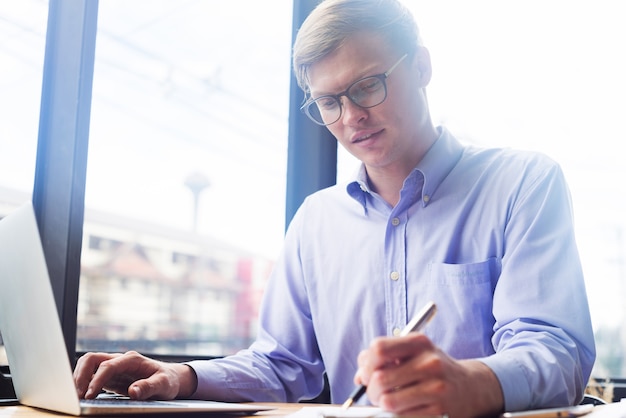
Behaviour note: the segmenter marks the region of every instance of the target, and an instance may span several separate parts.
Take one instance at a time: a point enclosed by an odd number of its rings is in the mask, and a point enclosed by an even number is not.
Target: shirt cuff
[[[222,368],[206,360],[193,360],[195,361],[186,362],[185,364],[193,369],[197,377],[197,384],[196,391],[191,395],[190,399],[215,400],[220,400],[226,395],[221,393],[217,385],[212,384],[213,381],[217,381],[226,382],[226,374]]]
[[[531,402],[531,391],[525,373],[524,369],[514,356],[508,356],[503,353],[492,355],[493,356],[477,359],[490,367],[499,381],[502,391],[504,399],[504,411],[510,411],[523,410],[528,409]]]

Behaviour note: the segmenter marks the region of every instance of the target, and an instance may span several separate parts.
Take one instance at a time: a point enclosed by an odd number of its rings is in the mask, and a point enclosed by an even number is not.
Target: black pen
[[[436,305],[431,301],[408,323],[400,333],[399,336],[405,336],[412,332],[420,332],[426,324],[430,321],[436,312]],[[342,410],[346,410],[360,399],[363,394],[365,394],[367,387],[364,385],[359,385],[352,393],[342,406]]]

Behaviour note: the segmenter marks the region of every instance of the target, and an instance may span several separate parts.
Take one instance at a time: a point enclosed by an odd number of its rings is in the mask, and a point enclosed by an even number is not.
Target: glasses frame
[[[361,108],[366,109],[372,108],[379,105],[385,101],[387,96],[387,91],[386,80],[393,71],[408,55],[406,52],[399,60],[394,63],[390,69],[383,73],[368,76],[357,80],[350,84],[347,89],[340,93],[332,95],[331,94],[320,96],[316,98],[311,97],[299,108],[303,112],[315,123],[322,126],[328,126],[338,121],[343,116],[343,107],[344,107],[340,98],[346,96],[352,103]],[[355,85],[371,78],[376,78],[380,80],[384,90],[384,95],[381,101],[373,105],[367,106],[359,105],[348,93]],[[339,112],[337,118],[331,122],[325,123],[315,119],[310,112],[310,106],[317,105],[316,102],[321,99],[334,99],[339,105]]]

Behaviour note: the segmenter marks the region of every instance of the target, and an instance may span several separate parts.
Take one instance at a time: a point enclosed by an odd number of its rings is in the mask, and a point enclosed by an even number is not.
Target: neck
[[[413,153],[407,153],[406,158],[394,162],[385,166],[372,166],[366,165],[367,175],[370,188],[381,196],[386,202],[395,207],[399,201],[400,197],[400,192],[404,184],[405,180],[421,160],[436,140],[438,136],[437,130],[433,128],[431,134],[424,136],[416,145]]]
[[[368,175],[368,181],[371,189],[382,197],[389,204],[394,207],[396,206],[400,198],[400,192],[403,186],[404,181],[411,171],[401,170],[388,170],[376,168],[366,167]]]

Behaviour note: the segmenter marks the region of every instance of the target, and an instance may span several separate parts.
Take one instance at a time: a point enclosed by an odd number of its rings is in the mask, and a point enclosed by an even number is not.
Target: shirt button
[[[390,278],[395,281],[399,279],[400,278],[400,274],[397,272],[395,271],[390,274]]]
[[[401,331],[401,329],[396,327],[396,328],[393,329],[393,335],[397,337],[398,336],[400,335]]]
[[[430,201],[430,196],[428,195],[424,195],[423,200],[426,204],[427,203]]]
[[[400,220],[396,217],[395,216],[392,220],[392,225],[395,226],[399,225],[400,224]]]

